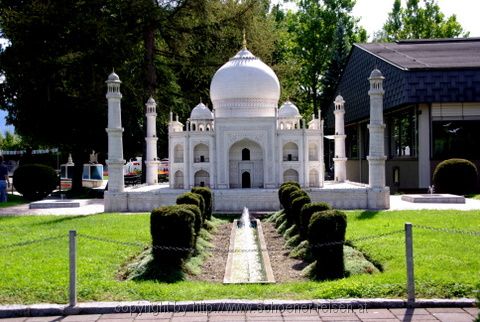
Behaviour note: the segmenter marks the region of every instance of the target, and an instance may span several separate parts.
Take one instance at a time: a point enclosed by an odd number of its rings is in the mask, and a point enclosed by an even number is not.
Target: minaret
[[[378,189],[385,189],[385,163],[386,157],[384,151],[384,133],[385,125],[383,122],[383,98],[384,94],[383,83],[384,78],[382,74],[378,69],[374,69],[369,77],[370,89],[368,93],[370,97],[370,122],[368,126],[369,130],[369,154],[367,158],[369,166],[369,184],[371,188]]]
[[[335,143],[335,157],[333,158],[334,164],[334,178],[336,182],[346,182],[346,162],[347,160],[345,152],[345,139],[346,139],[344,123],[344,113],[345,115],[344,104],[345,102],[342,96],[338,95],[334,102],[335,110],[334,108],[335,122],[335,133],[334,137]]]
[[[108,137],[108,159],[105,161],[108,166],[109,176],[108,191],[113,193],[118,192],[122,192],[124,189],[124,174],[123,169],[125,162],[123,158],[123,149],[122,136],[124,129],[122,128],[121,117],[121,101],[122,95],[120,92],[120,86],[121,82],[117,74],[113,72],[109,75],[107,82],[107,92],[106,97],[108,101],[108,126],[106,130]]]
[[[156,103],[154,99],[150,97],[145,105],[146,105],[146,119],[147,117],[146,131],[147,135],[145,139],[146,141],[146,158],[145,162],[146,168],[146,183],[149,185],[153,185],[158,183],[158,170],[159,162],[157,159],[157,141],[158,139],[156,133]]]

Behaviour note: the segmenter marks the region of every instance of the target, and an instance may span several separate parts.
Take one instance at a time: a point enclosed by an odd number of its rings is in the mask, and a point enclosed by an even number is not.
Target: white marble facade
[[[383,76],[376,68],[369,77],[370,85],[371,113],[369,129],[370,133],[370,146],[368,159],[370,176],[368,185],[349,182],[346,168],[344,118],[346,110],[341,95],[335,101],[335,181],[324,181],[324,169],[323,124],[320,115],[312,115],[310,122],[306,123],[293,103],[287,100],[279,108],[280,84],[274,71],[244,47],[216,72],[211,82],[210,97],[213,104],[212,111],[201,102],[193,108],[189,119],[183,124],[171,112],[169,124],[169,187],[157,184],[155,167],[158,163],[156,151],[156,112],[154,99],[150,98],[146,105],[147,127],[147,159],[147,185],[124,188],[123,161],[120,78],[112,72],[107,81],[108,117],[108,142],[109,189],[105,193],[105,211],[150,211],[158,206],[174,204],[177,195],[194,186],[207,186],[213,189],[214,212],[239,212],[246,206],[252,211],[274,211],[280,208],[276,190],[282,182],[297,181],[308,192],[313,201],[326,201],[334,207],[344,209],[389,209],[389,188],[385,186],[385,172],[383,108]]]
[[[323,125],[318,116],[314,116],[307,126],[302,118],[297,108],[290,100],[278,107],[280,95],[280,84],[274,71],[244,47],[216,72],[212,80],[210,90],[213,112],[202,103],[194,107],[185,125],[170,116],[169,131],[170,189],[189,189],[194,186],[208,186],[215,189],[256,188],[276,188],[285,181],[298,181],[302,186],[319,188],[323,186]]]

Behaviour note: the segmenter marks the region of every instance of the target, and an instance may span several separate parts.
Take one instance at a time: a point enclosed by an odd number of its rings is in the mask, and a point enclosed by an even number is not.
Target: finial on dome
[[[246,33],[245,28],[243,30],[243,42],[242,40],[243,49],[247,49]]]

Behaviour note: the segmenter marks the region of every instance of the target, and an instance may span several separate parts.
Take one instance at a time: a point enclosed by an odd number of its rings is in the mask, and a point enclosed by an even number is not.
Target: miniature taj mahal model
[[[105,211],[150,211],[156,207],[175,203],[176,196],[195,186],[209,186],[214,194],[214,210],[224,212],[241,211],[245,206],[254,211],[280,210],[277,191],[280,185],[288,180],[298,182],[309,194],[313,201],[326,201],[336,208],[351,209],[389,209],[389,188],[385,186],[385,172],[383,108],[383,77],[380,71],[374,70],[369,79],[371,85],[369,93],[371,98],[369,175],[369,185],[347,181],[344,126],[345,102],[340,95],[335,99],[335,134],[334,181],[325,181],[323,123],[320,112],[307,123],[301,116],[297,107],[290,101],[284,102],[279,108],[280,88],[279,80],[273,70],[250,52],[244,43],[243,48],[216,72],[211,82],[210,97],[213,107],[211,111],[202,101],[192,109],[189,119],[183,124],[171,112],[168,127],[169,159],[169,185],[158,184],[157,169],[156,103],[152,97],[146,102],[147,129],[146,146],[146,185],[129,188],[124,187],[122,167],[124,163],[122,141],[120,78],[113,72],[107,80],[108,118],[108,151],[109,185],[105,195]]]

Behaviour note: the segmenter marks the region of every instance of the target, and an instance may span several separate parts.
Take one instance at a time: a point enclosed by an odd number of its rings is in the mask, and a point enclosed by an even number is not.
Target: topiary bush
[[[293,221],[297,227],[300,227],[301,217],[301,212],[304,205],[308,204],[312,201],[308,195],[301,195],[300,197],[296,198],[292,201],[291,210],[291,216]]]
[[[283,190],[287,187],[290,186],[294,186],[300,189],[301,188],[299,183],[292,181],[288,181],[283,183],[282,183],[279,188],[278,193],[279,200],[281,199],[281,195]]]
[[[164,266],[178,266],[182,264],[184,260],[190,256],[194,248],[195,236],[194,226],[195,220],[195,216],[193,212],[182,205],[173,205],[154,209],[151,214],[150,219],[150,225],[152,241],[152,253],[154,260]],[[176,249],[163,249],[156,247],[176,247],[183,248],[182,250]]]
[[[186,192],[178,196],[176,200],[176,204],[178,205],[185,204],[189,204],[196,205],[200,210],[202,217],[201,221],[204,222],[205,218],[205,202],[202,196],[198,194],[190,192]]]
[[[313,214],[313,213],[332,209],[330,205],[328,203],[324,202],[316,202],[312,203],[308,203],[303,206],[301,210],[300,217],[299,232],[302,239],[306,239],[307,238],[308,228],[310,221],[310,219]]]
[[[202,196],[204,200],[205,204],[204,218],[205,220],[209,220],[211,219],[212,211],[212,207],[213,201],[212,203],[213,197],[212,192],[209,188],[205,187],[195,187],[191,189],[191,192]]]
[[[288,198],[291,192],[300,190],[300,188],[294,185],[287,185],[280,189],[279,190],[279,198],[280,202],[284,209],[287,209],[287,207],[289,204],[290,199]]]
[[[345,235],[347,223],[346,216],[343,212],[336,210],[324,210],[326,211],[317,212],[312,215],[308,229],[308,240],[312,254],[316,262],[313,272],[315,278],[321,280],[327,280],[340,278],[344,277],[344,264],[343,243],[345,239]],[[320,244],[339,242],[339,244],[319,247]]]
[[[27,164],[17,168],[14,173],[13,178],[13,184],[16,190],[25,198],[31,201],[39,200],[44,198],[50,194],[58,186],[59,178],[56,172],[52,167],[40,164]]]
[[[435,169],[433,176],[433,181],[435,192],[442,193],[448,193],[460,195],[463,195],[475,192],[477,185],[477,178],[478,174],[476,166],[471,162],[465,159],[450,159],[440,162]]]
[[[195,219],[194,226],[195,236],[197,237],[199,233],[203,223],[202,219],[202,215],[199,207],[195,205],[191,204],[181,204],[181,206],[190,211],[195,215]]]

